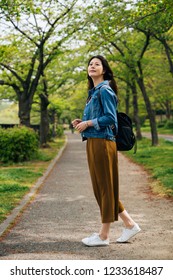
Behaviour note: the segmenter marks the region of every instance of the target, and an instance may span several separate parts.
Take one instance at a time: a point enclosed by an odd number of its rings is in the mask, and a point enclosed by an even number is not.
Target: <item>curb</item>
[[[37,181],[35,185],[31,188],[30,192],[25,195],[17,207],[13,209],[11,213],[0,225],[0,236],[1,238],[3,234],[14,224],[15,220],[24,209],[30,202],[36,194],[39,188],[40,188],[44,181],[48,176],[53,169],[57,161],[59,160],[65,149],[67,144],[67,138],[65,135],[65,142],[64,146],[60,149],[57,156],[53,159],[43,175]]]

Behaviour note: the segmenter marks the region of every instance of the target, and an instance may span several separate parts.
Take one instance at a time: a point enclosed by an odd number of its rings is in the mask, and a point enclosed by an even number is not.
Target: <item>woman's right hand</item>
[[[82,120],[80,119],[74,119],[72,122],[73,127],[75,128],[78,124],[82,122]]]

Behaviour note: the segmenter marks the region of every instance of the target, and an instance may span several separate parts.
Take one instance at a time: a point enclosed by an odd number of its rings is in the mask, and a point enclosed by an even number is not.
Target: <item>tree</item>
[[[152,145],[157,145],[158,143],[158,139],[157,130],[156,126],[155,113],[153,109],[148,95],[147,92],[144,80],[144,76],[142,64],[142,60],[150,41],[150,36],[146,36],[146,39],[137,36],[135,37],[139,40],[137,41],[136,39],[135,45],[139,47],[134,48],[134,40],[130,44],[130,40],[128,36],[127,35],[124,37],[119,39],[119,41],[118,40],[112,41],[111,44],[120,54],[122,58],[122,62],[127,66],[132,75],[131,83],[131,87],[133,90],[133,97],[135,98],[137,93],[136,91],[135,84],[135,80],[136,80],[141,91],[145,102],[146,108],[150,122],[152,138]],[[133,98],[134,113],[137,113],[138,110],[137,105],[137,100]],[[138,118],[138,115],[135,115],[134,118]],[[115,42],[120,42],[119,43],[119,44]],[[130,35],[131,36],[131,32]],[[133,35],[132,36],[134,38]]]
[[[150,17],[143,17],[139,22],[135,22],[133,26],[139,31],[145,33],[143,34],[148,34],[160,42],[163,46],[169,63],[170,71],[171,72],[173,78],[173,50],[171,46],[172,39],[173,21],[173,12],[172,5],[170,5],[171,1],[153,1],[153,4],[148,1],[142,1],[137,4],[137,14],[139,13],[140,15],[144,13],[144,9],[151,10],[153,11],[153,15],[152,13]]]
[[[55,57],[60,54],[70,38],[76,31],[79,27],[77,25],[77,14],[72,12],[77,1],[66,1],[64,5],[57,1],[44,1],[40,0],[38,1],[34,1],[33,5],[29,11],[25,12],[26,11],[20,13],[21,20],[18,20],[17,16],[10,12],[10,8],[9,1],[7,1],[7,10],[4,11],[5,23],[9,25],[13,33],[16,29],[16,34],[20,34],[22,43],[26,51],[28,51],[27,56],[28,61],[26,66],[24,61],[16,62],[14,57],[12,62],[7,60],[5,64],[1,59],[0,65],[2,70],[7,72],[6,78],[0,81],[0,85],[9,85],[15,90],[19,103],[19,116],[21,124],[28,126],[30,125],[30,114],[34,95],[37,89],[41,76],[44,76],[44,71]],[[14,43],[8,42],[7,50]],[[24,65],[25,73],[22,73],[23,63]]]
[[[41,113],[40,118],[40,143],[42,146],[46,145],[48,139],[49,129],[49,122],[48,113],[48,109],[47,109],[50,102],[49,103],[48,96],[48,90],[47,81],[45,76],[42,77],[43,88],[43,92],[39,95],[41,103],[40,109]]]
[[[142,93],[146,106],[146,108],[150,122],[152,138],[152,145],[158,145],[158,139],[154,109],[153,109],[149,98],[144,80],[144,76],[142,63],[144,55],[149,45],[151,36],[147,34],[147,36],[141,36],[131,28],[128,28],[131,12],[128,8],[126,3],[123,4],[122,1],[111,2],[112,4],[111,9],[108,1],[103,1],[103,6],[100,12],[100,17],[95,20],[91,32],[95,31],[92,38],[91,36],[90,45],[93,37],[97,36],[97,45],[94,41],[94,49],[98,48],[98,46],[101,46],[100,49],[109,49],[109,52],[112,53],[112,60],[115,63],[124,63],[130,72],[131,74],[131,87],[133,90],[134,95],[132,96],[135,98],[136,94],[134,81],[136,81]],[[134,109],[134,113],[138,115],[137,99],[134,99],[133,106],[137,106]],[[137,115],[133,117],[138,123],[139,117]],[[116,6],[118,4],[119,8],[117,13],[115,15]],[[120,55],[116,62],[116,55],[117,51]],[[127,76],[126,80],[129,78]]]
[[[165,53],[162,48],[162,47],[158,41],[152,39],[152,43],[150,47],[146,53],[146,59],[149,59],[149,63],[145,68],[146,83],[148,90],[149,91],[156,111],[162,111],[168,120],[169,119],[171,118],[171,103],[173,98],[172,83],[171,74],[168,70],[168,62]]]

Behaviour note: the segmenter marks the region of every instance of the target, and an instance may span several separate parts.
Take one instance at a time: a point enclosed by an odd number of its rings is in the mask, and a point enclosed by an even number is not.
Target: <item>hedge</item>
[[[37,135],[33,129],[25,127],[21,126],[23,127],[17,127],[5,129],[0,128],[0,161],[3,162],[8,162],[10,161],[15,162],[19,162],[26,161],[32,159],[35,154],[37,153],[38,149],[38,144],[39,144]]]

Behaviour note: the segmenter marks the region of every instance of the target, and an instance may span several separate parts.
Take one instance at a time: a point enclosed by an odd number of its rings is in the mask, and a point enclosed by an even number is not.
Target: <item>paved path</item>
[[[173,135],[163,134],[158,134],[158,137],[164,139],[168,141],[173,142]],[[146,137],[150,139],[151,137],[151,133],[146,132],[142,132],[142,136]]]
[[[111,242],[109,247],[90,248],[86,247],[81,243],[81,239],[99,230],[100,218],[99,211],[94,198],[87,166],[85,150],[85,143],[82,143],[79,135],[75,134],[68,134],[68,143],[61,157],[57,162],[35,198],[25,210],[14,226],[0,244],[0,259],[3,260],[51,259],[72,260],[99,259],[115,260],[132,259],[173,259],[173,249],[172,242],[173,238],[172,223],[172,202],[164,198],[152,195],[149,188],[150,179],[147,174],[142,168],[131,162],[119,153],[120,179],[120,186],[121,199],[132,216],[141,225],[142,231],[128,243],[124,244],[117,244],[115,241],[122,231],[122,222],[120,221],[113,223],[110,236]]]

